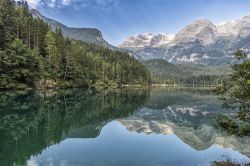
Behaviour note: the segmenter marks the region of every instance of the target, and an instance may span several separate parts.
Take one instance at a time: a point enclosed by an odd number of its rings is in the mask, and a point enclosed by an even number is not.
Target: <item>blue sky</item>
[[[233,20],[241,17],[250,14],[250,0],[28,0],[31,6],[38,9],[45,16],[56,20],[70,27],[86,27],[97,28],[102,31],[104,38],[110,43],[114,45],[118,45],[129,36],[132,35],[149,32],[156,33],[176,33],[188,24],[194,20],[203,18],[208,19],[216,23]]]

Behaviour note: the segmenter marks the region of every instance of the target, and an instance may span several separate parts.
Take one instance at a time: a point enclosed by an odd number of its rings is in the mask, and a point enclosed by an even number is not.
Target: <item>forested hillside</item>
[[[144,62],[151,74],[153,83],[160,84],[188,84],[209,85],[215,85],[220,84],[223,79],[229,74],[231,70],[229,65],[225,65],[216,67],[205,67],[201,65],[183,64],[172,64],[164,60],[157,59],[159,60],[152,60],[146,61]]]
[[[64,37],[60,29],[58,29],[53,32],[50,27],[39,18],[35,19],[30,13],[26,1],[16,2],[12,0],[1,0],[0,3],[0,89],[13,88],[23,88],[30,87],[39,88],[92,86],[98,84],[114,85],[133,84],[149,84],[151,80],[149,72],[145,67],[132,57],[125,53],[113,51],[107,48],[85,43]]]

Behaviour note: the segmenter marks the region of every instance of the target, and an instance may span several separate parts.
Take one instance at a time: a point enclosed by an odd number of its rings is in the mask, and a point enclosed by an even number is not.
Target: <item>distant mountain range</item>
[[[42,19],[51,26],[52,30],[59,28],[61,29],[64,35],[74,39],[89,43],[93,43],[101,46],[108,47],[113,50],[127,52],[132,56],[140,60],[162,59],[175,64],[187,64],[185,63],[200,64],[210,66],[214,66],[224,64],[231,63],[235,60],[233,54],[237,49],[242,48],[247,52],[250,53],[250,15],[237,20],[217,25],[208,20],[203,19],[195,21],[188,25],[182,30],[176,34],[154,34],[152,33],[140,34],[136,36],[131,36],[119,46],[117,47],[110,45],[103,37],[100,30],[93,28],[76,28],[68,27],[59,22],[45,17],[39,11],[32,9],[31,13],[33,17]]]
[[[136,36],[131,36],[118,47],[125,48],[137,48],[152,47],[156,47],[161,45],[170,43],[173,40],[174,36],[175,35],[167,34],[159,34],[148,33],[144,34],[140,34]]]
[[[167,34],[153,34],[149,33],[145,34],[140,34],[136,36],[131,36],[118,47],[125,49],[133,51],[140,56],[143,60],[158,59],[163,59],[169,62],[174,63],[190,63],[208,65],[218,65],[228,63],[234,61],[233,54],[237,49],[241,48],[245,49],[246,52],[250,53],[250,15],[237,20],[217,25],[208,20],[203,19],[195,21],[188,25],[182,30],[175,35]]]
[[[141,57],[140,57],[133,52],[129,50],[121,48],[118,48],[109,44],[103,37],[103,36],[100,30],[93,28],[78,28],[68,27],[65,25],[59,22],[52,19],[46,17],[41,14],[38,10],[32,9],[30,12],[34,18],[38,18],[41,19],[48,24],[49,24],[53,31],[59,28],[61,29],[64,35],[73,39],[81,41],[88,43],[92,43],[98,45],[106,47],[108,47],[113,50],[118,51],[126,52],[138,59],[141,59]]]

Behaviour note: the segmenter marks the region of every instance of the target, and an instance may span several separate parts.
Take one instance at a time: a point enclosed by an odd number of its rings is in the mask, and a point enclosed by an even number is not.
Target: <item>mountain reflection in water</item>
[[[0,93],[0,130],[1,137],[0,156],[1,165],[99,165],[101,166],[112,165],[207,165],[216,160],[224,160],[229,158],[239,163],[250,162],[250,142],[250,138],[241,138],[234,136],[229,136],[213,127],[213,119],[220,113],[228,113],[228,111],[221,109],[217,96],[207,91],[191,91],[159,89],[147,90],[120,89],[118,90],[91,90],[75,89],[71,90],[25,92],[4,92]]]

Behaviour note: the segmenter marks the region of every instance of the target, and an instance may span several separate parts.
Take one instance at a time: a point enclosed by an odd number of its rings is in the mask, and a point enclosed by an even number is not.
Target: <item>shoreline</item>
[[[43,90],[57,90],[70,89],[81,88],[86,89],[90,88],[103,89],[107,89],[111,88],[111,89],[128,88],[148,88],[153,86],[151,85],[143,85],[139,84],[123,85],[112,85],[96,84],[92,84],[94,85],[86,86],[64,86],[66,87],[62,86],[55,86],[45,87],[47,86],[41,87],[43,86],[37,87],[36,87],[16,88],[0,88],[0,92],[11,91],[26,90],[26,91]]]
[[[14,88],[4,89],[0,89],[0,92],[10,91],[27,90],[25,91],[43,90],[57,90],[70,89],[81,88],[86,89],[90,88],[103,89],[111,89],[130,88],[152,88],[164,88],[183,89],[199,89],[214,90],[221,85],[195,85],[185,84],[181,85],[171,84],[154,84],[148,85],[134,84],[116,85],[109,85],[93,84],[95,85],[87,86],[77,86],[65,87],[61,86],[49,87],[37,87],[31,88],[33,87],[21,88]]]
[[[152,84],[151,86],[154,88],[172,88],[176,89],[174,88],[181,89],[203,89],[214,90],[218,87],[222,85],[202,85],[196,84],[198,85],[184,84],[180,85],[172,84]]]

